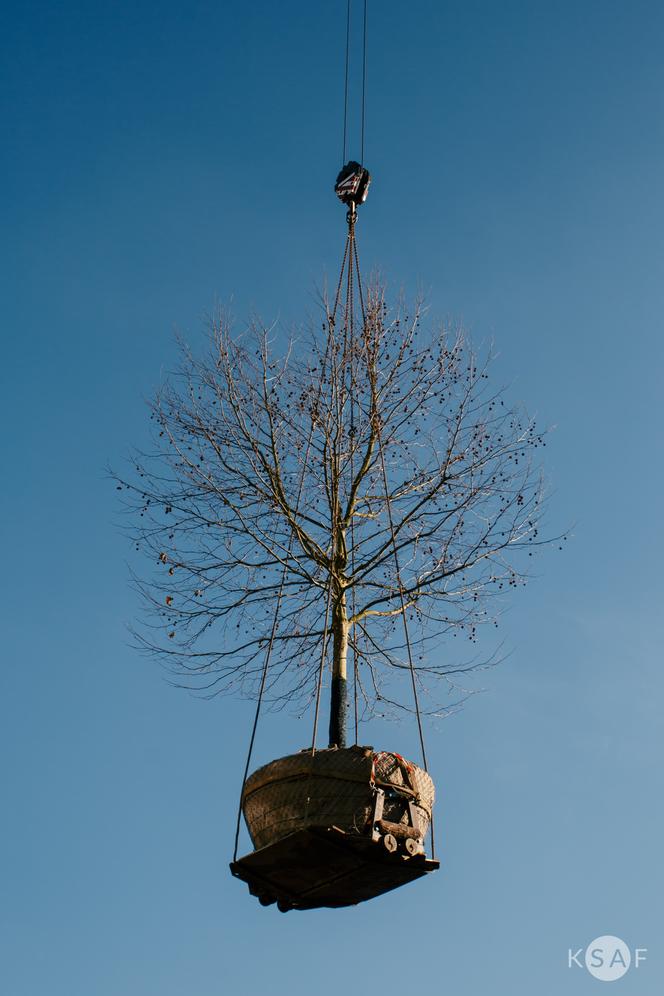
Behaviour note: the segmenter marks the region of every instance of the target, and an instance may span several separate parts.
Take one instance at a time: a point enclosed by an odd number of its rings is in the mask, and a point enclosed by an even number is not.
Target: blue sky
[[[3,653],[0,730],[3,783],[0,991],[8,996],[210,996],[221,993],[336,994],[340,985],[377,984],[447,993],[576,994],[599,985],[584,970],[567,968],[567,953],[606,933],[648,950],[648,961],[618,982],[622,992],[649,996],[662,991],[662,645],[661,396],[664,295],[664,9],[658,2],[371,2],[366,159],[375,179],[357,231],[365,267],[379,266],[394,291],[427,289],[432,314],[463,321],[477,340],[495,339],[498,375],[544,424],[557,426],[547,449],[552,528],[575,526],[564,551],[541,556],[535,582],[516,596],[500,627],[510,659],[480,677],[485,693],[427,734],[431,767],[438,784],[439,875],[351,911],[283,915],[259,907],[226,871],[252,706],[238,701],[201,701],[167,686],[159,670],[129,648],[126,627],[138,608],[127,578],[132,552],[116,528],[116,492],[104,476],[147,432],[145,402],[173,358],[176,327],[195,345],[214,302],[230,302],[239,319],[254,310],[287,326],[314,310],[315,288],[337,268],[344,234],[343,212],[330,189],[339,165],[345,3],[37,3],[28,1],[4,9],[0,74],[2,211]],[[267,721],[256,749],[259,761],[301,746],[307,734],[294,720],[279,715]],[[407,753],[417,751],[413,729],[372,726],[366,740]]]

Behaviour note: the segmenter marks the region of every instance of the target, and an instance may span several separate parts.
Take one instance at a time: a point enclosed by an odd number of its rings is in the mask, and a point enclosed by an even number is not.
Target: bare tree
[[[114,478],[125,493],[133,539],[155,560],[154,574],[137,581],[153,614],[138,636],[144,646],[162,655],[180,683],[212,694],[235,691],[253,696],[262,680],[266,651],[271,653],[267,692],[275,702],[316,699],[323,671],[331,668],[330,744],[346,745],[347,678],[363,713],[381,703],[401,704],[390,679],[408,667],[402,623],[405,613],[413,634],[409,650],[418,686],[447,680],[474,664],[439,660],[440,636],[461,631],[474,641],[478,624],[494,621],[489,598],[500,589],[524,583],[526,576],[519,552],[537,545],[543,486],[533,453],[544,441],[531,419],[504,402],[503,391],[489,385],[490,354],[480,359],[460,332],[424,329],[421,308],[412,315],[389,312],[380,286],[369,291],[364,320],[336,330],[328,314],[320,332],[291,340],[283,356],[273,356],[271,332],[256,322],[236,337],[224,317],[212,321],[208,351],[200,358],[182,344],[182,365],[153,400],[154,449],[134,456],[135,474]]]

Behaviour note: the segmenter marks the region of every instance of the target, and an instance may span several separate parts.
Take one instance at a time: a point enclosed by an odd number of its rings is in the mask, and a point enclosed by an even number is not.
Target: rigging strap
[[[396,573],[407,654],[424,771],[428,771],[428,764],[412,649],[407,616],[407,610],[394,524],[379,413],[377,409],[377,394],[375,380],[371,384],[374,423],[390,534]],[[351,251],[348,266],[348,292],[347,309],[352,307],[352,270],[355,270],[359,302],[364,336],[367,334],[367,317],[355,234],[356,208],[352,204],[347,216]],[[435,845],[432,813],[430,828],[432,857],[435,857]],[[349,318],[351,341],[353,334],[353,318]],[[369,320],[376,320],[371,315]]]
[[[237,855],[241,822],[244,787],[248,776],[262,704],[263,697],[277,629],[284,589],[288,572],[288,561],[292,550],[296,531],[292,529],[290,534],[286,557],[278,590],[274,617],[265,657],[250,740],[243,775],[237,814],[234,841],[233,861],[237,861]],[[307,464],[313,438],[315,423],[312,419],[303,460],[294,510],[294,518],[298,515],[303,489]],[[323,660],[327,639],[327,632],[329,613],[329,593],[331,586],[331,581],[328,586],[328,601],[325,618],[325,630],[323,640]],[[341,284],[340,280],[332,315],[329,316],[332,326],[338,304]],[[323,361],[324,368],[327,362],[331,335],[329,335]],[[324,377],[320,377],[318,387],[318,399],[319,401]],[[344,263],[348,252],[347,244]],[[315,727],[314,729],[314,745],[315,743]]]

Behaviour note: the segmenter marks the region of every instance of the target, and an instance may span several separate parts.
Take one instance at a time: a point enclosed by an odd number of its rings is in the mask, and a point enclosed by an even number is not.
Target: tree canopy
[[[545,444],[543,435],[521,408],[507,403],[502,389],[492,384],[490,350],[479,355],[461,331],[434,325],[419,309],[390,311],[381,286],[370,288],[363,322],[338,329],[327,314],[321,327],[292,337],[283,351],[275,350],[275,333],[254,321],[237,334],[223,314],[212,320],[206,350],[197,354],[181,343],[181,365],[164,383],[151,405],[154,447],[134,454],[131,474],[114,475],[122,492],[134,542],[151,557],[156,570],[136,578],[150,615],[136,633],[142,646],[159,654],[178,683],[209,693],[255,694],[270,637],[273,647],[267,690],[272,702],[310,702],[315,693],[324,637],[331,632],[329,655],[333,667],[350,654],[360,711],[402,704],[392,693],[392,678],[406,667],[400,617],[405,609],[413,632],[417,681],[428,689],[476,665],[457,648],[441,650],[441,637],[458,632],[475,641],[479,625],[494,622],[493,596],[526,582],[525,556],[537,545],[544,490],[535,451]]]

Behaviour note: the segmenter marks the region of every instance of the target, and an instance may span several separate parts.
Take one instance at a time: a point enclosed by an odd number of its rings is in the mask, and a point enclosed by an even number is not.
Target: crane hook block
[[[349,206],[353,204],[357,206],[363,203],[366,199],[371,179],[369,172],[360,164],[351,160],[342,168],[337,177],[335,185],[335,191],[340,200],[345,204]]]

